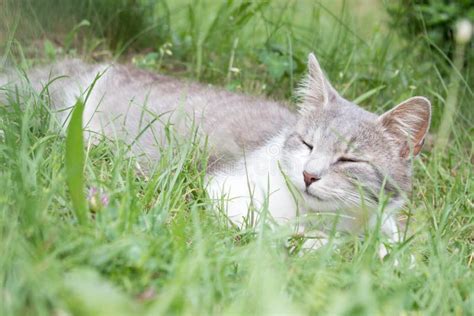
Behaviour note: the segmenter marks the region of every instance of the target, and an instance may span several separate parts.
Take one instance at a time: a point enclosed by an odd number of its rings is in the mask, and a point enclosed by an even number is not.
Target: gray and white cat
[[[304,214],[337,214],[340,218],[337,228],[357,232],[366,222],[374,226],[383,195],[387,200],[381,219],[381,231],[394,241],[398,240],[398,230],[394,216],[404,205],[406,193],[411,189],[411,158],[419,153],[430,124],[431,110],[430,102],[424,97],[412,97],[382,115],[373,114],[340,96],[325,77],[315,56],[309,54],[308,74],[300,89],[301,101],[298,113],[293,113],[284,104],[266,99],[234,93],[218,88],[159,75],[122,65],[91,65],[78,60],[67,60],[51,66],[31,71],[28,76],[34,87],[39,90],[55,77],[64,76],[51,82],[48,87],[54,108],[58,110],[74,105],[78,97],[86,91],[98,73],[102,74],[91,91],[84,114],[85,129],[92,135],[98,134],[132,143],[132,153],[148,163],[160,159],[159,147],[167,144],[163,126],[170,123],[181,137],[189,136],[193,124],[207,137],[212,161],[208,173],[208,194],[218,201],[225,197],[227,215],[233,223],[242,226],[249,214],[249,207],[258,214],[264,208],[277,223],[293,223]],[[67,111],[59,112],[62,120],[66,120]]]

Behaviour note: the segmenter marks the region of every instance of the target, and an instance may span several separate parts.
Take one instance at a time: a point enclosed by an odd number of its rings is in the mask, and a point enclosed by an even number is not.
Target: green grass
[[[311,314],[328,315],[472,315],[474,310],[473,263],[474,249],[472,152],[474,139],[472,106],[473,66],[467,63],[462,70],[456,117],[449,146],[445,153],[425,151],[415,162],[414,188],[410,203],[404,210],[410,216],[405,244],[395,246],[389,259],[381,263],[376,254],[377,232],[368,232],[365,239],[344,235],[320,250],[303,255],[293,254],[283,246],[284,232],[263,229],[239,231],[226,225],[225,219],[215,212],[205,193],[203,167],[206,163],[206,152],[197,146],[198,139],[181,142],[173,140],[149,177],[142,176],[123,144],[104,140],[96,146],[85,145],[84,173],[86,189],[97,188],[98,194],[88,199],[94,212],[79,220],[67,184],[77,180],[76,187],[82,187],[82,182],[66,171],[73,162],[68,143],[49,109],[47,95],[26,90],[20,99],[14,92],[0,107],[0,315],[132,315],[136,314],[239,315]],[[434,111],[431,132],[435,139],[448,91],[449,64],[420,37],[408,43],[398,38],[396,30],[387,26],[383,6],[375,1],[366,1],[364,6],[341,2],[284,1],[245,3],[238,1],[197,1],[191,6],[188,1],[21,1],[2,2],[0,37],[3,55],[10,65],[25,67],[51,62],[66,55],[96,60],[117,58],[151,70],[225,86],[231,90],[263,95],[287,101],[294,107],[293,89],[304,73],[307,53],[315,51],[336,88],[351,100],[358,99],[363,107],[380,112],[413,95],[424,95],[431,99]],[[103,194],[108,195],[108,205],[98,202]]]

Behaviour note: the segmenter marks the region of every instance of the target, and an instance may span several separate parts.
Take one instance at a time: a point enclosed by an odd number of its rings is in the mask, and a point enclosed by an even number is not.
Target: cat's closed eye
[[[364,162],[363,160],[359,160],[355,158],[342,156],[343,157],[338,158],[337,163],[351,163]]]
[[[303,139],[301,138],[302,143],[311,151],[312,151],[314,147]]]

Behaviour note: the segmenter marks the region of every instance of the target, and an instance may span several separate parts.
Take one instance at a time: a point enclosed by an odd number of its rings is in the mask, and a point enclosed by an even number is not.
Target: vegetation
[[[205,152],[197,146],[197,139],[174,143],[164,151],[150,178],[140,174],[124,145],[106,140],[95,146],[85,143],[85,157],[71,149],[80,132],[78,115],[70,124],[66,138],[49,110],[47,93],[9,91],[9,98],[0,102],[0,315],[130,315],[134,314],[241,315],[399,315],[403,314],[472,315],[474,308],[473,268],[474,252],[473,191],[473,65],[468,59],[453,72],[451,63],[437,63],[443,56],[423,33],[414,40],[399,36],[399,28],[388,21],[384,5],[374,0],[358,2],[298,1],[124,0],[42,0],[5,0],[0,2],[1,67],[28,68],[73,55],[92,61],[116,59],[158,72],[224,86],[228,89],[285,100],[295,107],[293,92],[304,72],[307,53],[314,51],[337,89],[347,98],[380,113],[412,95],[426,95],[433,103],[432,139],[436,139],[448,94],[455,94],[456,110],[447,149],[437,151],[428,142],[424,153],[415,161],[414,192],[404,212],[407,223],[406,241],[394,247],[389,258],[382,262],[377,256],[378,231],[367,232],[365,238],[341,234],[320,250],[302,255],[284,247],[285,232],[263,228],[240,231],[228,226],[222,215],[215,213],[204,189]],[[75,156],[83,164],[84,177],[73,168]],[[68,192],[69,188],[86,187],[88,207],[81,192]],[[451,88],[451,78],[457,78],[456,90]]]
[[[395,2],[388,6],[388,11],[392,16],[394,24],[393,26],[398,28],[402,34],[409,39],[415,36],[420,36],[425,38],[433,48],[443,51],[447,56],[452,57],[454,50],[455,24],[462,18],[468,19],[474,21],[474,6],[470,0],[449,1],[443,0],[403,0]],[[468,57],[474,59],[474,51],[470,49]]]

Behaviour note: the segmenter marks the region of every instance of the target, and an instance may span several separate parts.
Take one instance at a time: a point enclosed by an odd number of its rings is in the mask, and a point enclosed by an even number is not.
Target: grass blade
[[[66,169],[66,180],[70,193],[75,214],[80,224],[84,224],[87,219],[87,203],[84,188],[84,175],[83,173],[85,160],[84,147],[82,124],[82,119],[84,108],[84,103],[82,100],[78,100],[74,107],[70,121],[67,128],[65,161]]]
[[[376,87],[364,93],[352,101],[355,102],[353,103],[359,104],[368,99],[372,96],[374,95],[381,90],[385,88],[385,85],[381,85],[381,86]]]

